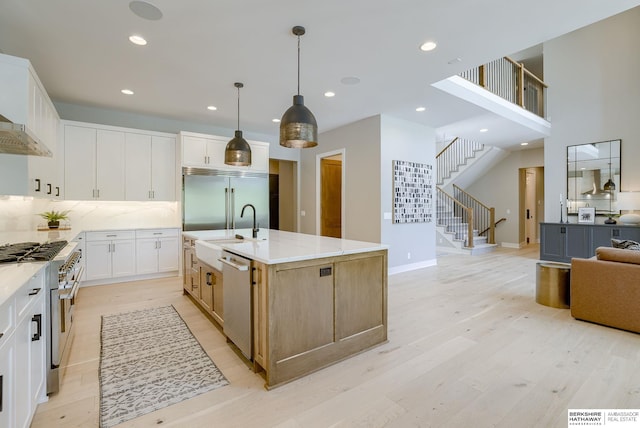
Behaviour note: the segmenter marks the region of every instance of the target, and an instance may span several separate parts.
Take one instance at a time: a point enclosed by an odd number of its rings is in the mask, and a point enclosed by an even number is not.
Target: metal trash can
[[[543,305],[558,308],[570,308],[570,276],[571,264],[552,262],[538,262],[536,268],[536,302]]]

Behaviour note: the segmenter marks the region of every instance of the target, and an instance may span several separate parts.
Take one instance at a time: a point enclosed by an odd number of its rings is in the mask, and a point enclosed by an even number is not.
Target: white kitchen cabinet
[[[179,271],[180,231],[176,228],[169,229],[152,229],[136,230],[136,268],[137,274],[149,274],[163,272]]]
[[[124,132],[65,124],[64,134],[65,156],[65,200],[124,200],[124,194],[125,166],[124,159],[125,139]]]
[[[15,354],[14,335],[5,333],[0,340],[0,406],[2,410],[0,412],[0,427],[9,427],[13,426],[15,402],[13,393],[15,380]],[[14,332],[12,327],[11,333]]]
[[[180,142],[182,146],[182,166],[189,167],[204,168],[234,171],[268,172],[269,168],[269,143],[254,141],[248,141],[252,152],[252,164],[246,167],[225,165],[224,160],[224,154],[226,146],[232,137],[225,137],[187,132],[180,132]]]
[[[61,183],[56,156],[59,156],[56,149],[57,143],[57,128],[60,120],[53,104],[47,94],[35,71],[28,60],[7,55],[0,54],[0,113],[12,122],[26,125],[28,131],[44,144],[53,153],[53,157],[28,156],[5,154],[0,154],[0,194],[13,195],[26,195],[50,197],[55,193],[55,187],[59,187]],[[52,195],[45,194],[48,188],[52,187]],[[36,180],[40,180],[40,190],[36,192],[37,184]]]
[[[135,231],[131,230],[123,231],[95,232],[85,232],[86,239],[85,243],[86,249],[86,273],[85,278],[87,281],[108,279],[112,278],[132,276],[136,274],[135,239]]]
[[[176,201],[176,186],[175,137],[169,136],[126,132],[125,137],[126,144],[125,149],[125,194],[126,200],[145,201]]]
[[[44,400],[46,396],[45,385],[45,343],[46,339],[45,304],[45,297],[44,270],[41,270],[15,294],[16,308],[16,327],[14,335],[13,386],[13,403],[14,423],[7,425],[23,428],[29,427],[33,415],[39,402]]]
[[[250,144],[252,156],[252,164],[247,167],[238,167],[241,168],[245,168],[253,172],[258,172],[269,173],[269,145],[268,143],[253,141],[248,141],[249,145]]]
[[[201,135],[188,135],[182,132],[182,140],[183,166],[207,168],[229,168],[224,163],[224,153],[228,140],[218,137]]]

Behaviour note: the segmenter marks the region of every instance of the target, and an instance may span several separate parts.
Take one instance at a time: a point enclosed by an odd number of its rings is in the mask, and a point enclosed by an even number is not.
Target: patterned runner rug
[[[100,369],[100,427],[107,428],[228,384],[226,379],[200,345],[173,306],[155,308],[102,317]]]

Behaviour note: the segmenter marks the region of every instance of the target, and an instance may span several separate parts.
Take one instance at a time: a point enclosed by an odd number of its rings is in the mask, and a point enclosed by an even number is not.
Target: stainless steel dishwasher
[[[247,359],[252,360],[252,304],[250,260],[227,251],[223,251],[219,260],[222,264],[223,281],[224,323],[223,331],[229,340],[233,342]]]

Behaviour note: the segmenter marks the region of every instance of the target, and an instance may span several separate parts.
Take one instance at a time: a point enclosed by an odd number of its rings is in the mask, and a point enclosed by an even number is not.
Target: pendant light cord
[[[298,83],[297,90],[297,95],[300,95],[300,36],[298,34],[298,55],[297,74],[297,79]]]
[[[237,130],[240,130],[239,122],[240,114],[240,87],[238,87],[237,90],[238,94],[237,99],[238,97],[237,106]]]

